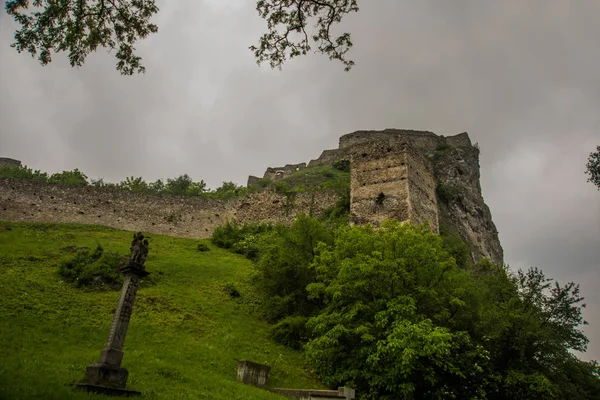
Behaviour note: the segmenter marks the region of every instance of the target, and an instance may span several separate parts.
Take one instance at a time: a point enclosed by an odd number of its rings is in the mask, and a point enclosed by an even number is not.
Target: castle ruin
[[[489,208],[485,203],[481,193],[479,163],[479,150],[477,145],[473,145],[467,133],[445,137],[426,131],[388,129],[381,131],[358,131],[341,136],[338,148],[323,151],[319,158],[310,161],[306,167],[333,165],[337,161],[344,159],[350,160],[351,182],[350,204],[351,222],[357,224],[371,223],[376,226],[388,218],[420,224],[427,221],[432,232],[439,233],[441,227],[459,235],[471,248],[474,261],[486,256],[496,263],[503,263],[503,253]],[[281,168],[268,168],[262,179],[281,179],[272,172],[282,171],[279,176],[290,174],[290,168],[304,168],[304,164],[291,164]],[[259,178],[250,177],[249,182]]]
[[[427,221],[431,230],[436,233],[448,231],[460,236],[471,248],[473,261],[486,256],[496,263],[503,263],[503,253],[489,209],[481,194],[478,147],[472,144],[467,133],[446,137],[426,131],[387,129],[382,131],[357,131],[340,137],[338,148],[323,151],[320,157],[307,163],[293,164],[267,169],[262,178],[250,176],[247,183],[252,184],[265,180],[278,180],[305,168],[331,165],[340,160],[350,160],[350,223],[359,224],[371,223],[376,226],[390,218],[419,224]],[[103,225],[127,230],[196,238],[209,237],[215,227],[230,219],[240,222],[262,221],[292,223],[299,213],[318,215],[338,201],[340,195],[333,190],[300,193],[292,200],[271,187],[237,198],[225,200],[169,195],[152,195],[111,189],[54,184],[5,178],[0,180],[0,220],[40,222],[65,222]],[[129,209],[127,204],[139,204],[135,210]]]

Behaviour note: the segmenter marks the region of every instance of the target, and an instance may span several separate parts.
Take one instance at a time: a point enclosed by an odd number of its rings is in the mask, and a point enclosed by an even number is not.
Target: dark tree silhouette
[[[71,67],[82,66],[87,56],[101,47],[116,51],[117,70],[126,75],[146,72],[140,57],[136,55],[134,46],[137,41],[157,32],[159,28],[150,20],[159,10],[154,0],[32,0],[7,0],[5,9],[21,27],[15,33],[15,42],[11,45],[20,53],[25,51],[38,58],[42,66],[52,62],[52,53],[67,52]],[[338,60],[343,63],[347,72],[355,63],[347,59],[346,55],[352,44],[349,32],[332,37],[331,27],[349,13],[358,11],[357,0],[257,0],[256,6],[259,16],[267,22],[267,32],[262,35],[257,46],[250,46],[259,65],[266,61],[274,68],[280,68],[286,59],[307,54],[311,49],[311,42],[316,46],[315,52],[325,54],[332,60]],[[314,33],[307,32],[308,23],[312,21],[315,27]]]

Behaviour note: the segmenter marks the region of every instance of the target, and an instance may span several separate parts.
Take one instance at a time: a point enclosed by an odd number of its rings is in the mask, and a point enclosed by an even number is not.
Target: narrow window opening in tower
[[[362,153],[362,157],[365,158],[367,157],[367,153]]]
[[[375,202],[376,204],[382,206],[386,196],[385,195],[383,192],[380,192]]]

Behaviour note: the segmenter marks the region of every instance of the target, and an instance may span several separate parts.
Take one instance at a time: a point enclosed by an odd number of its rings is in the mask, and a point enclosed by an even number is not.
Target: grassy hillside
[[[246,359],[270,365],[272,387],[317,388],[322,386],[302,368],[302,355],[274,343],[268,338],[268,326],[254,315],[252,294],[248,284],[252,266],[246,259],[217,248],[204,241],[211,249],[206,252],[197,252],[198,241],[151,234],[149,255],[146,264],[152,278],[138,292],[125,345],[124,367],[129,370],[128,387],[141,391],[146,399],[276,399],[281,398],[268,392],[241,384],[236,381],[237,359]],[[63,281],[57,273],[58,264],[67,256],[66,246],[74,245],[94,248],[98,242],[107,250],[127,254],[133,233],[95,226],[56,224],[33,224],[0,222],[0,347],[2,351],[0,366],[0,399],[71,399],[106,398],[73,390],[67,384],[82,377],[87,365],[96,362],[107,338],[113,311],[119,295],[119,291],[95,291],[77,288]],[[229,296],[223,288],[229,283],[234,285],[241,294],[237,299]]]
[[[305,190],[309,190],[335,188],[341,188],[345,187],[349,188],[350,184],[350,171],[342,171],[330,166],[320,166],[318,167],[314,167],[302,169],[295,172],[290,175],[283,178],[278,182],[286,182],[290,188],[301,188]]]

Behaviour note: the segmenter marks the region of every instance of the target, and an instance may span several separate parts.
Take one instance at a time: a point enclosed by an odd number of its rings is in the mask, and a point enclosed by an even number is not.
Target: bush
[[[197,246],[197,250],[200,252],[205,252],[210,250],[210,249],[207,245],[203,243],[199,243]]]
[[[335,204],[335,205],[325,208],[322,213],[321,219],[323,220],[336,221],[342,223],[346,223],[348,216],[350,212],[350,191],[349,189],[342,192],[341,196]]]
[[[119,269],[123,264],[125,257],[113,252],[105,252],[101,245],[97,245],[96,249],[93,251],[87,248],[75,248],[77,249],[74,255],[61,263],[58,269],[59,275],[69,282],[75,283],[77,287],[92,286],[97,283],[102,287],[107,283],[111,288],[118,289],[124,278],[120,273]]]
[[[271,224],[265,223],[250,223],[241,225],[234,221],[227,221],[226,223],[215,228],[211,237],[212,243],[219,247],[229,249],[233,249],[236,244],[243,241],[248,235],[256,235],[271,230],[272,228]],[[250,245],[250,242],[238,245],[235,251],[241,254],[245,254],[244,247]]]
[[[308,318],[303,316],[296,315],[284,318],[274,325],[271,332],[272,338],[277,342],[286,346],[299,350],[307,340],[309,335],[309,331],[306,326]]]
[[[344,172],[350,172],[350,160],[346,159],[341,159],[339,160],[338,160],[333,163],[333,167],[338,170]]]
[[[277,322],[289,316],[309,316],[320,307],[319,302],[309,298],[306,289],[307,285],[314,282],[315,273],[311,266],[317,244],[321,242],[328,244],[333,243],[333,229],[323,222],[301,214],[291,227],[277,226],[276,230],[264,235],[259,245],[260,255],[256,263],[256,272],[254,276],[254,284],[256,291],[263,300],[263,313],[269,322]]]
[[[455,200],[458,194],[458,190],[455,188],[451,186],[446,185],[442,183],[439,183],[436,189],[436,192],[439,198],[443,203],[448,204],[452,201]]]
[[[64,184],[85,186],[88,185],[88,177],[76,168],[72,171],[64,171],[61,173],[56,173],[52,175],[48,178],[48,183],[60,183]]]
[[[442,247],[455,259],[458,266],[462,268],[467,268],[472,266],[471,253],[471,249],[460,236],[453,232],[445,225],[441,223],[440,228],[440,236],[442,240]]]
[[[225,293],[234,298],[237,298],[241,296],[241,295],[235,286],[232,282],[227,282],[229,283],[226,283],[223,289]]]
[[[47,182],[48,178],[48,174],[39,170],[33,170],[26,166],[0,165],[0,178],[6,178],[25,179],[38,181]]]

